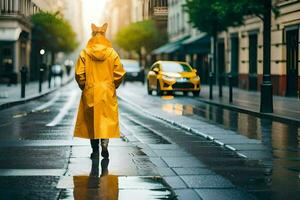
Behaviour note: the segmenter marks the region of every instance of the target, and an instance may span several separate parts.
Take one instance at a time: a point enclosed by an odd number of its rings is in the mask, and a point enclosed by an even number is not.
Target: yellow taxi
[[[157,95],[161,96],[164,92],[183,91],[185,95],[190,91],[193,92],[193,96],[199,96],[200,92],[200,78],[197,74],[196,69],[193,69],[189,64],[185,62],[169,61],[158,61],[153,64],[149,71],[147,75],[147,87],[148,93],[150,96],[155,89]]]

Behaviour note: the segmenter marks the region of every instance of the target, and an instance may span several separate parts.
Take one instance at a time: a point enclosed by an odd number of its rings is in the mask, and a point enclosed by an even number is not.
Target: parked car
[[[59,76],[62,77],[63,75],[63,67],[61,65],[55,64],[56,65],[52,65],[51,68],[51,72],[53,77]]]
[[[192,68],[189,64],[185,62],[167,61],[158,61],[153,64],[147,76],[147,83],[148,95],[152,94],[152,91],[156,90],[157,95],[162,95],[164,91],[170,92],[179,91],[183,91],[186,95],[189,91],[193,92],[193,96],[199,96],[200,92],[200,78],[197,74],[197,70]]]
[[[145,73],[144,71],[139,64],[140,63],[136,60],[126,59],[122,59],[121,62],[126,71],[126,76],[123,83],[125,84],[125,82],[130,81],[139,81],[143,83],[144,85],[145,79]]]

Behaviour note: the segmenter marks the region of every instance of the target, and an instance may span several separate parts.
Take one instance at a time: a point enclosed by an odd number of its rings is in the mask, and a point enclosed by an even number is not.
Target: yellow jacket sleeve
[[[126,71],[125,71],[118,55],[117,54],[114,60],[114,73],[113,71],[114,81],[115,87],[118,88],[122,82],[123,79],[126,73]]]
[[[85,68],[85,59],[83,55],[81,54],[83,53],[81,53],[77,61],[75,69],[75,78],[81,90],[83,90],[85,86],[86,79]]]

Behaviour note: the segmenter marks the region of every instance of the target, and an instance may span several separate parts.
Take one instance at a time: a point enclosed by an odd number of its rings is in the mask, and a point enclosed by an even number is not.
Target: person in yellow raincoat
[[[103,26],[98,27],[92,23],[92,37],[88,42],[86,48],[82,50],[78,59],[75,70],[75,78],[82,92],[77,118],[74,131],[74,136],[77,137],[90,139],[93,151],[91,155],[91,158],[99,157],[99,139],[101,139],[101,154],[104,158],[109,156],[107,149],[109,138],[116,138],[120,137],[118,113],[118,106],[116,92],[116,88],[118,88],[122,81],[126,73],[121,63],[118,55],[112,46],[109,40],[104,36],[107,29],[107,22]]]

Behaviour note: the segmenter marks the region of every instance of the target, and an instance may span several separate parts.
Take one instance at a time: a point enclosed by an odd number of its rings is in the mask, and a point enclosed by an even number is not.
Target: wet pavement
[[[190,97],[185,97],[178,93],[174,96],[166,96],[160,97],[147,95],[146,88],[136,84],[128,84],[119,90],[119,94],[122,99],[134,106],[145,114],[165,121],[180,127],[188,132],[191,136],[174,136],[174,140],[178,139],[177,143],[202,161],[207,161],[215,172],[224,176],[235,184],[250,192],[260,199],[295,199],[300,193],[300,183],[299,174],[300,170],[299,153],[299,140],[300,128],[292,124],[282,123],[270,120],[257,118],[257,117],[220,108],[203,103],[196,98]],[[219,144],[221,154],[214,155],[214,147],[207,147],[206,143],[202,148],[203,142],[195,142],[201,138],[197,136],[198,134],[214,144]],[[205,154],[199,158],[199,154]],[[149,120],[145,120],[142,124],[147,122]],[[234,155],[230,155],[233,151]],[[187,140],[188,137],[192,138]]]
[[[118,90],[122,138],[111,140],[109,145],[110,159],[89,159],[91,151],[88,140],[74,139],[72,134],[80,92],[73,83],[56,92],[28,103],[0,111],[0,199],[189,199],[203,199],[207,200],[222,199],[296,199],[300,193],[299,130],[296,126],[258,118],[248,115],[225,110],[202,103],[196,98],[177,95],[160,97],[146,95],[146,88],[138,84],[127,84]]]
[[[156,167],[145,153],[138,147],[127,142],[123,138],[112,140],[109,145],[110,159],[99,159],[92,162],[89,158],[91,151],[88,140],[78,139],[73,139],[72,134],[77,107],[80,94],[75,84],[70,84],[59,91],[37,100],[1,111],[0,122],[0,199],[80,199],[131,199],[135,196],[139,199],[173,199],[174,195],[160,176]]]
[[[209,85],[202,85],[201,92],[200,96],[202,101],[214,104],[221,105],[225,107],[230,107],[233,109],[241,111],[244,110],[244,112],[254,114],[262,114],[259,112],[260,108],[260,91],[250,91],[233,87],[233,102],[229,104],[229,90],[228,86],[223,86],[223,97],[219,97],[219,87],[214,85],[213,90],[213,100],[209,100]],[[264,115],[268,117],[268,118],[272,117],[282,121],[291,120],[299,125],[300,123],[299,114],[300,116],[300,99],[296,97],[277,96],[273,95],[273,113],[265,113]]]

